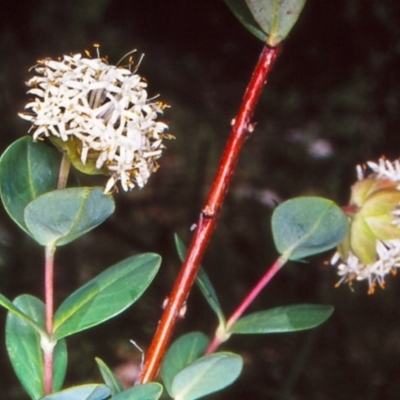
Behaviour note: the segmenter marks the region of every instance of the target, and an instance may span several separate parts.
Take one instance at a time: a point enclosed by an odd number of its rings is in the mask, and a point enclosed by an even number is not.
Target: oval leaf
[[[40,335],[26,322],[18,316],[12,313],[8,313],[6,323],[6,343],[7,351],[14,369],[21,383],[30,396],[34,399],[40,399],[44,394],[44,384],[43,380],[44,366],[43,354],[40,343]],[[35,321],[39,325],[45,329],[44,314],[44,304],[38,299],[29,295],[21,295],[14,300],[13,304]],[[67,353],[65,340],[61,340],[57,344],[54,350],[54,363],[53,390],[56,391],[62,387],[65,375],[67,363]]]
[[[182,336],[175,341],[168,350],[161,367],[161,375],[165,387],[170,395],[172,396],[172,382],[174,378],[180,371],[203,355],[209,343],[209,339],[201,332],[192,332]]]
[[[87,385],[83,385],[64,390],[60,392],[52,394],[42,398],[41,400],[104,400],[110,398],[110,390],[106,386],[98,384],[89,384]]]
[[[176,400],[194,400],[222,389],[234,382],[240,374],[242,369],[243,363],[242,358],[238,355],[226,352],[220,352],[204,356],[188,366],[176,375],[172,383],[172,397]]]
[[[15,315],[20,317],[21,318],[40,334],[42,333],[45,334],[43,327],[39,326],[34,320],[24,313],[18,308],[9,300],[4,296],[0,293],[0,305]]]
[[[269,310],[254,313],[244,317],[239,320],[230,328],[229,333],[242,334],[263,334],[300,331],[310,329],[320,325],[328,319],[334,310],[332,306],[320,305],[306,305],[299,305],[280,307]]]
[[[305,0],[245,0],[255,20],[258,24],[262,31],[266,33],[268,37],[266,41],[267,44],[272,47],[276,47],[281,41],[285,39],[296,22],[305,4]]]
[[[56,189],[61,156],[55,151],[43,143],[33,142],[31,137],[26,136],[11,144],[2,155],[0,161],[0,189],[2,201],[7,212],[10,216],[25,232],[30,233],[25,224],[24,217],[24,211],[26,206],[37,197],[52,190]]]
[[[348,221],[346,216],[336,204],[329,200],[316,197],[301,197],[289,200],[283,203],[276,208],[272,216],[272,229],[275,245],[279,253],[291,260],[297,260],[311,255],[320,253],[336,246],[341,242],[347,233],[348,229]]]
[[[27,227],[37,242],[43,246],[62,245],[66,244],[93,229],[104,221],[107,217],[113,213],[115,206],[112,196],[104,194],[102,188],[87,188],[71,188],[53,191],[40,196],[29,204],[25,210],[25,222]]]
[[[267,34],[263,32],[260,28],[258,24],[255,20],[248,7],[244,0],[225,0],[225,2],[230,9],[237,18],[246,28],[250,32],[259,39],[264,42],[265,42],[267,38]]]
[[[108,366],[99,358],[95,358],[95,360],[98,366],[103,379],[108,388],[110,389],[112,396],[114,396],[123,391],[123,387],[122,385]]]
[[[144,385],[138,385],[119,394],[114,397],[113,400],[158,400],[161,396],[163,392],[163,388],[160,384],[152,382],[153,383],[142,384]]]
[[[54,337],[57,339],[65,337],[99,324],[117,315],[134,303],[142,294],[152,281],[157,272],[161,262],[160,256],[156,254],[148,253],[140,255],[133,256],[109,268],[95,278],[90,281],[67,298],[60,306],[55,315],[54,322]]]

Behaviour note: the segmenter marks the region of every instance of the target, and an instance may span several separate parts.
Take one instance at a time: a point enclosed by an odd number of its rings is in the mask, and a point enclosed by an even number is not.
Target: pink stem
[[[229,330],[234,324],[243,314],[262,290],[270,281],[276,274],[285,263],[286,263],[287,259],[281,256],[275,262],[253,289],[249,293],[234,312],[228,321],[225,328],[225,332],[228,332]],[[209,354],[215,351],[219,346],[225,340],[217,335],[216,335],[211,343],[207,349],[205,353]]]
[[[55,248],[52,246],[47,246],[45,254],[45,318],[46,330],[50,338],[52,337],[53,329],[54,300],[54,258]],[[53,369],[53,346],[49,346],[44,349],[44,387],[46,395],[52,393]]]

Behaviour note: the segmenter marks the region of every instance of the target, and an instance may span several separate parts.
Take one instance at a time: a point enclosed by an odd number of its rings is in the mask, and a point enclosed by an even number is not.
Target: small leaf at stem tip
[[[209,344],[209,340],[202,332],[192,332],[182,336],[175,340],[168,350],[161,366],[161,375],[165,388],[172,397],[172,382],[174,378],[180,371],[203,355]]]
[[[288,35],[298,18],[305,4],[305,0],[245,0],[255,20],[258,24],[262,31],[266,33],[267,37],[266,43],[272,47],[278,46]]]
[[[5,151],[0,159],[0,190],[4,208],[17,225],[30,235],[25,223],[24,216],[25,207],[32,201],[42,194],[57,189],[58,173],[61,158],[59,153],[42,143],[37,143],[33,142],[31,137],[25,136],[11,144]]]
[[[145,384],[137,385],[132,388],[126,390],[113,397],[113,400],[158,400],[161,396],[163,392],[163,388],[161,384],[153,382]]]
[[[52,191],[44,194],[29,203],[24,212],[26,225],[34,238],[38,243],[44,246],[54,245],[59,246],[64,245],[74,240],[98,226],[109,216],[114,212],[115,206],[113,199],[111,195],[105,195],[102,188],[96,188],[83,187],[81,188],[71,188]]]
[[[245,316],[237,321],[228,331],[233,334],[265,334],[291,332],[311,329],[318,326],[324,322],[330,317],[334,310],[332,306],[324,305],[303,304],[303,305],[286,306],[258,312]]]
[[[194,400],[220,390],[226,387],[235,381],[241,372],[243,364],[242,358],[236,354],[225,352],[219,352],[204,356],[186,367],[175,376],[172,383],[172,398],[179,400]]]
[[[95,384],[87,384],[66,389],[57,393],[52,394],[42,398],[39,400],[105,400],[110,398],[111,393],[109,389],[105,385]]]
[[[346,216],[343,212],[336,204],[329,200],[317,197],[301,197],[289,200],[279,205],[274,211],[271,222],[274,241],[278,252],[288,259],[293,260],[298,260],[316,254],[321,253],[334,247],[340,243],[348,232],[348,220]]]

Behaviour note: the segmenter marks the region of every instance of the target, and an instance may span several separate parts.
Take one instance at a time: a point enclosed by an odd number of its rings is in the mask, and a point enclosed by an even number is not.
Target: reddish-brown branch
[[[154,379],[157,373],[164,354],[171,338],[176,322],[180,315],[195,279],[204,253],[206,249],[215,226],[223,200],[225,196],[243,144],[252,128],[250,121],[268,75],[279,53],[279,48],[272,48],[265,45],[247,88],[240,108],[236,118],[217,173],[205,205],[200,215],[197,227],[188,250],[186,258],[178,275],[148,352],[143,371],[137,383],[145,383]]]

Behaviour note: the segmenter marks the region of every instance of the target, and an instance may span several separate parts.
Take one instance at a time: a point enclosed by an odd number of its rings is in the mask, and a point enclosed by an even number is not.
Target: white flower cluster
[[[400,239],[387,241],[377,240],[376,249],[377,258],[373,264],[369,265],[363,264],[359,259],[359,258],[350,252],[345,260],[342,260],[340,255],[337,251],[331,259],[330,263],[337,266],[338,270],[338,275],[342,277],[337,284],[338,287],[341,283],[350,283],[354,280],[360,281],[367,280],[369,285],[369,294],[374,293],[377,284],[383,289],[385,285],[385,276],[389,274],[396,274],[396,268],[400,268]]]
[[[26,83],[31,89],[27,92],[34,97],[25,107],[25,112],[19,116],[31,122],[34,140],[44,136],[59,138],[64,142],[75,140],[78,144],[77,149],[80,160],[84,166],[89,158],[96,160],[95,165],[99,171],[106,171],[110,176],[104,192],[110,192],[119,180],[125,192],[136,187],[143,188],[149,177],[158,167],[156,160],[160,157],[164,147],[162,143],[163,138],[173,138],[164,132],[168,127],[165,123],[156,121],[158,114],[162,114],[165,104],[148,99],[147,82],[132,69],[133,61],[130,59],[128,68],[110,65],[105,58],[86,58],[79,54],[64,56],[58,61],[48,59],[40,60],[34,68],[36,75]]]
[[[400,265],[400,237],[389,240],[376,240],[376,261],[368,266],[350,251],[344,260],[340,253],[336,252],[330,260],[330,265],[336,265],[338,269],[338,275],[342,277],[337,284],[337,286],[344,282],[350,284],[354,280],[367,280],[369,285],[369,294],[373,294],[377,284],[383,289],[385,285],[385,276],[390,273],[395,275]],[[389,180],[395,183],[398,183],[397,190],[400,190],[400,164],[399,160],[392,162],[382,158],[377,163],[373,162],[367,162],[367,167],[357,166],[357,176],[359,181],[368,178],[373,178],[379,180]],[[400,227],[400,209],[398,205],[391,213],[393,218],[391,222],[394,225]]]

